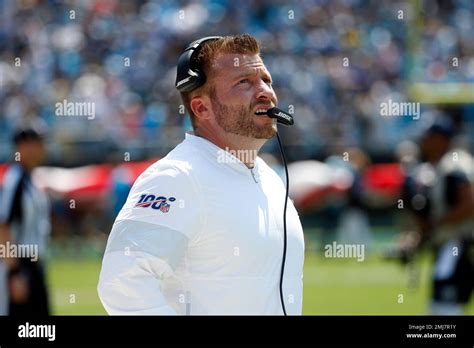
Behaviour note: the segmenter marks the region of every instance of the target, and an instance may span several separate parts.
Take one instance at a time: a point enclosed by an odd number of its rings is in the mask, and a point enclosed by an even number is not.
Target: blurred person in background
[[[435,253],[435,263],[432,276],[432,299],[430,309],[431,314],[438,315],[459,315],[463,313],[463,305],[469,302],[473,287],[474,277],[474,246],[473,242],[474,202],[473,188],[474,164],[472,156],[464,150],[451,148],[455,131],[451,122],[447,118],[435,122],[424,134],[420,142],[423,161],[413,172],[413,178],[410,178],[411,186],[411,205],[416,214],[419,236],[411,239],[417,242],[418,248],[425,245],[433,249]]]
[[[410,202],[408,210],[400,210],[401,214],[397,215],[398,220],[397,225],[401,227],[401,233],[397,234],[394,245],[387,250],[384,255],[388,259],[396,259],[400,261],[405,265],[409,264],[412,276],[410,285],[416,288],[419,284],[419,275],[415,266],[415,260],[416,252],[420,242],[420,235],[417,231],[417,218],[420,218],[419,214],[424,214],[422,209],[418,206],[414,209],[413,203],[417,204],[416,200],[421,198],[417,189],[420,185],[415,182],[415,175],[420,165],[421,148],[415,141],[406,140],[397,145],[395,153],[398,161],[405,176],[401,190],[403,202]],[[415,218],[413,212],[417,213]]]
[[[5,176],[0,202],[0,244],[4,245],[7,251],[11,245],[16,245],[17,249],[26,248],[30,253],[23,255],[12,255],[0,259],[1,276],[0,281],[0,309],[3,315],[49,315],[48,298],[43,261],[46,246],[50,231],[50,208],[49,201],[45,193],[34,184],[31,177],[32,171],[43,162],[46,152],[42,137],[38,132],[32,129],[25,129],[17,132],[14,137],[16,162],[10,166]]]
[[[362,150],[358,148],[352,148],[347,151],[349,163],[348,168],[351,172],[353,176],[353,182],[348,193],[348,201],[342,212],[337,225],[337,239],[339,243],[348,244],[361,244],[365,245],[366,251],[370,249],[372,245],[372,236],[367,209],[364,203],[364,198],[363,175],[365,170],[371,163],[370,157]]]

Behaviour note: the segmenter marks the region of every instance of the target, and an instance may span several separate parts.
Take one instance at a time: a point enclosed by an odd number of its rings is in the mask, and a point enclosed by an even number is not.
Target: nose
[[[277,103],[277,98],[275,93],[272,87],[264,81],[262,80],[261,79],[257,87],[256,98],[259,101],[268,102],[272,102],[275,106]]]

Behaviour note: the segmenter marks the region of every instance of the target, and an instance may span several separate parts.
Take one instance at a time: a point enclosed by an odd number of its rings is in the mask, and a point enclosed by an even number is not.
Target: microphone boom
[[[273,118],[277,119],[277,122],[286,125],[290,126],[294,124],[294,120],[292,116],[289,114],[278,108],[274,107],[269,109],[268,109],[266,114],[271,118]]]

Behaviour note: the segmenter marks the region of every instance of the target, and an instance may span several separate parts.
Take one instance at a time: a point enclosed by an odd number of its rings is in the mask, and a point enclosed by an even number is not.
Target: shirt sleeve
[[[466,174],[459,170],[455,170],[446,175],[445,195],[445,199],[448,205],[451,207],[455,206],[457,204],[459,195],[458,191],[463,185],[470,184],[469,180]]]
[[[197,237],[202,226],[202,214],[200,214],[200,202],[196,188],[186,173],[174,167],[166,166],[159,166],[145,172],[134,185],[128,198],[111,231],[104,256],[98,286],[99,296],[108,314],[145,315],[176,314],[176,309],[167,299],[163,292],[163,284],[169,278],[174,276],[174,272],[181,262],[190,242]]]
[[[145,222],[181,232],[190,240],[196,239],[204,223],[204,217],[202,213],[203,202],[203,198],[199,191],[198,185],[194,181],[193,177],[184,169],[179,168],[170,164],[164,163],[155,166],[144,172],[133,186],[126,203],[117,217],[117,221],[122,220],[132,220]]]
[[[176,314],[176,310],[167,302],[163,293],[163,281],[167,278],[172,276],[174,271],[173,267],[182,256],[187,246],[187,240],[179,235],[179,232],[161,228],[155,225],[129,220],[123,220],[114,224],[103,260],[98,287],[99,296],[107,312],[112,315],[147,315]]]
[[[0,198],[0,223],[11,224],[15,220],[21,221],[22,217],[22,190],[23,172],[18,166],[12,166],[6,173]]]

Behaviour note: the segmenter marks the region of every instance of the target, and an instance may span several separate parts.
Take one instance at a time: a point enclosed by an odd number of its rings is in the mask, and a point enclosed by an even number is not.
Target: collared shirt
[[[186,139],[167,155],[142,173],[133,186],[126,202],[115,222],[107,244],[98,286],[99,295],[108,314],[282,314],[279,289],[281,266],[283,254],[283,213],[285,197],[285,188],[280,178],[259,156],[251,170],[236,157],[202,137],[186,134]],[[303,232],[299,217],[292,201],[288,199],[287,216],[287,252],[283,284],[285,305],[288,314],[302,314],[302,285],[304,254]]]

